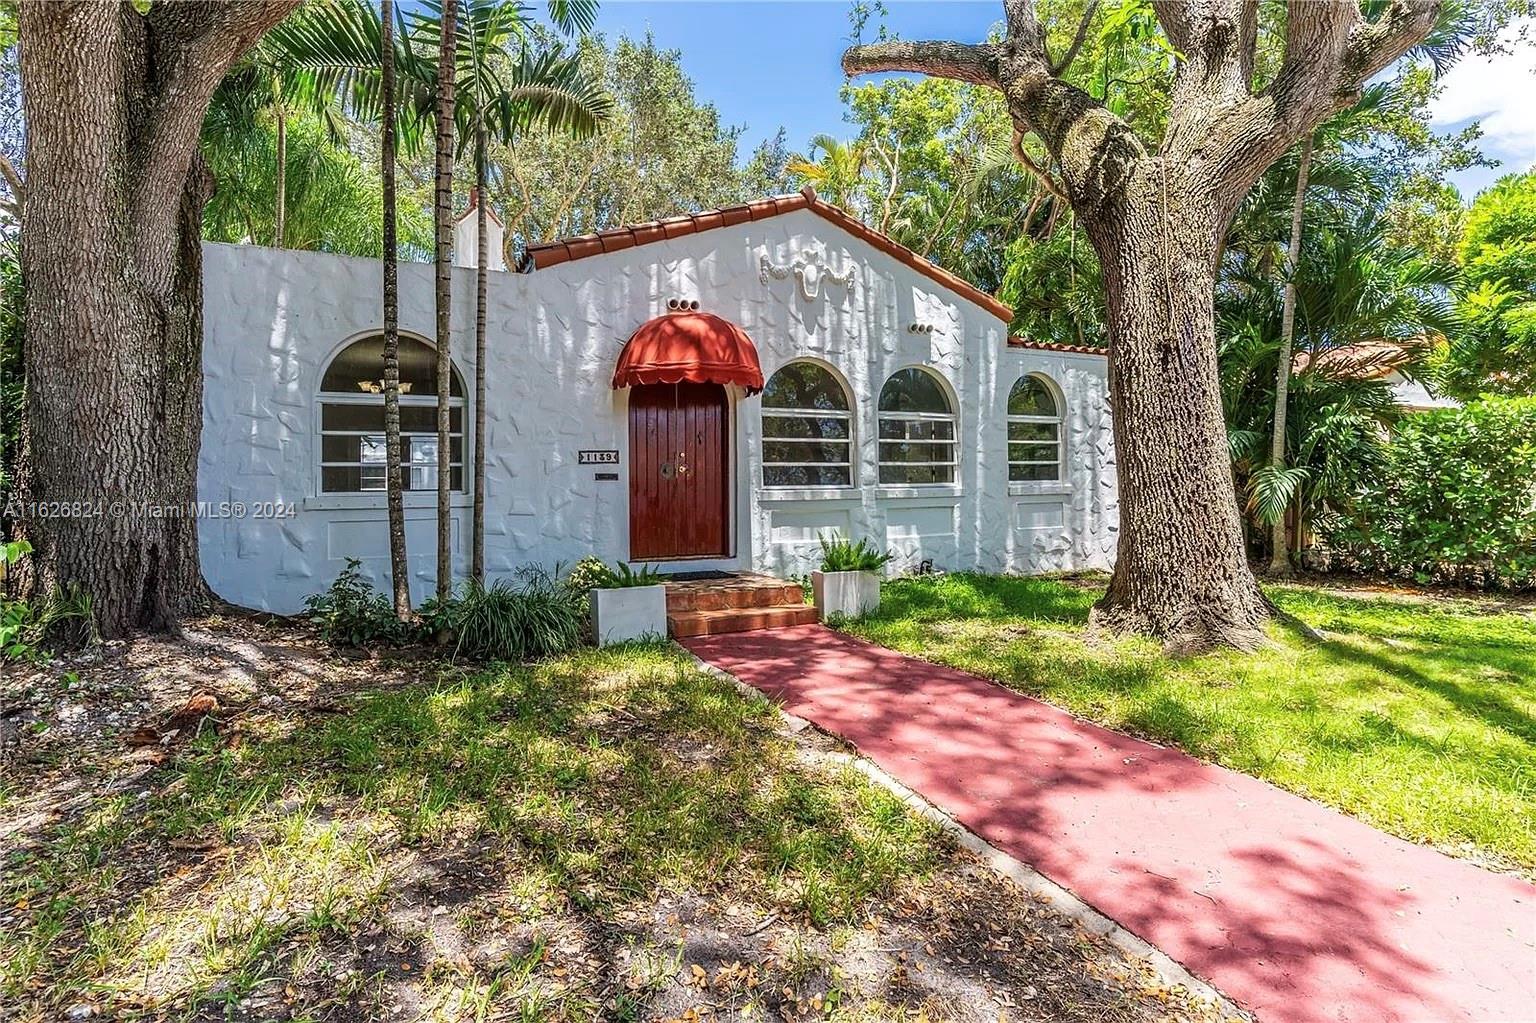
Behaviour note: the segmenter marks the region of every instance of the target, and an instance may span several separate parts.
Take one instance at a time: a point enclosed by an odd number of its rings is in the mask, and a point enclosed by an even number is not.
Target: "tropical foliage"
[[[1468,212],[1458,254],[1464,278],[1460,308],[1465,324],[1448,348],[1439,367],[1441,379],[1448,390],[1468,398],[1484,391],[1514,395],[1536,393],[1536,171],[1506,177],[1478,196]]]
[[[382,252],[382,193],[376,161],[367,162],[347,147],[336,144],[322,120],[311,113],[291,115],[286,125],[286,209],[282,246],[376,257]],[[204,126],[204,153],[219,186],[204,212],[203,236],[211,241],[272,244],[275,238],[276,153],[275,129],[268,118],[254,118],[246,124],[227,124],[211,116]],[[426,209],[418,205],[407,205],[400,220],[400,242],[407,252],[424,253],[430,248],[431,224]]]
[[[1400,410],[1384,375],[1391,369],[1413,373],[1416,358],[1456,322],[1448,291],[1454,275],[1408,251],[1387,244],[1384,223],[1368,210],[1354,220],[1315,223],[1305,239],[1296,284],[1295,372],[1290,387],[1284,464],[1269,464],[1269,436],[1280,333],[1283,280],[1255,259],[1232,272],[1219,299],[1223,397],[1236,473],[1254,522],[1272,522],[1290,512],[1304,536],[1313,519],[1332,502],[1343,498],[1356,474],[1379,463],[1381,440],[1397,420]],[[1347,351],[1361,353],[1353,358],[1324,358]]]

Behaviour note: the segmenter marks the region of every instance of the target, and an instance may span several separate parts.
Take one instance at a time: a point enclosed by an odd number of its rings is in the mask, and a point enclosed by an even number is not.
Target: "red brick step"
[[[763,607],[746,607],[683,611],[668,614],[668,628],[671,635],[678,638],[698,637],[811,624],[818,620],[815,607],[803,603]]]

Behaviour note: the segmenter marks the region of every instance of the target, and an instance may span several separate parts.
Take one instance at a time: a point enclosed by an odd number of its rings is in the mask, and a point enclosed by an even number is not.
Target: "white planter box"
[[[880,602],[880,579],[878,573],[865,571],[817,572],[812,573],[814,601],[820,618],[824,623],[831,615],[857,616],[875,610]]]
[[[659,584],[648,586],[590,590],[590,610],[594,637],[599,647],[639,639],[665,639],[667,632],[667,620],[665,586]]]

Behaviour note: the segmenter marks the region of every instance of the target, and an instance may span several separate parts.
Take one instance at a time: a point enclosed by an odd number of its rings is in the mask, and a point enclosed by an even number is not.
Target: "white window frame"
[[[904,366],[895,370],[882,382],[881,391],[876,395],[877,429],[876,433],[877,483],[885,488],[952,489],[959,485],[959,420],[957,403],[945,380],[938,374],[925,366]],[[879,409],[880,396],[893,376],[906,370],[915,370],[932,378],[950,409],[949,413],[911,412],[889,412]],[[887,462],[882,455],[883,445],[888,443],[897,444],[905,443],[935,445],[948,444],[950,456],[948,460],[923,462]],[[884,471],[887,466],[921,468],[949,468],[950,480],[918,483],[886,480]],[[945,422],[951,425],[949,440],[914,438],[910,437],[910,424],[917,422]],[[903,424],[902,438],[886,437],[884,426],[887,422]]]
[[[327,461],[324,457],[324,438],[335,436],[381,436],[383,431],[326,429],[324,415],[326,405],[350,405],[384,407],[384,394],[359,391],[336,392],[320,390],[316,393],[315,418],[316,435],[319,439],[315,449],[314,492],[319,501],[385,497],[387,484],[376,489],[341,490],[325,490],[324,470],[328,468],[370,468],[385,464],[356,461]],[[449,462],[450,482],[453,469],[460,470],[461,487],[450,487],[450,493],[457,499],[470,493],[471,484],[464,460],[470,441],[467,399],[461,395],[449,398],[449,409],[459,409],[459,430],[450,432],[450,450],[454,437],[460,440],[461,458]],[[410,437],[438,438],[436,430],[428,431],[402,431],[402,473],[408,485],[412,469],[437,468],[438,462],[413,464],[403,459],[408,454]],[[320,371],[321,381],[329,371],[332,363],[355,344],[380,335],[382,331],[363,333],[350,338],[331,352]],[[403,394],[399,396],[399,406],[437,409],[437,394]],[[403,490],[403,496],[409,502],[413,495],[436,493],[435,485],[429,488]],[[402,333],[400,337],[434,348],[428,340]],[[462,391],[463,381],[455,366],[450,365],[450,372]]]
[[[856,436],[853,399],[841,376],[829,366],[812,359],[797,359],[786,363],[769,376],[769,380],[783,370],[796,365],[809,365],[826,372],[841,391],[848,407],[844,410],[792,409],[764,405],[760,407],[761,453],[761,477],[763,490],[776,493],[789,491],[840,492],[857,486]],[[765,422],[771,418],[838,419],[846,424],[846,441],[810,438],[769,437]],[[766,448],[770,444],[789,443],[813,444],[846,443],[847,462],[795,462],[769,461]],[[767,482],[769,468],[828,468],[847,468],[848,482],[843,484],[771,484]]]
[[[1010,427],[1013,423],[1051,425],[1055,427],[1055,460],[1014,460],[1012,453],[1013,446],[1020,443],[1041,448],[1050,441],[1013,441],[1010,430],[1005,438],[1008,470],[1008,484],[1013,487],[1035,485],[1048,486],[1064,482],[1065,454],[1065,443],[1063,430],[1065,405],[1062,392],[1049,377],[1037,372],[1028,372],[1023,374],[1009,387],[1008,401],[1021,382],[1033,380],[1042,385],[1056,406],[1057,414],[1053,416],[1019,415],[1009,414],[1005,418]],[[1049,479],[1013,480],[1013,469],[1015,465],[1022,466],[1051,465],[1055,467],[1055,475]]]

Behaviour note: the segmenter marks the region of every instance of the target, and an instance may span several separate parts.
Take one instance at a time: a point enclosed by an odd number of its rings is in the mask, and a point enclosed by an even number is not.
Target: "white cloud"
[[[1475,119],[1480,120],[1483,128],[1482,147],[1487,154],[1503,161],[1505,170],[1521,169],[1536,162],[1536,39],[1528,39],[1509,53],[1488,57],[1470,54],[1457,63],[1442,81],[1443,89],[1430,106],[1433,126],[1444,129]]]

